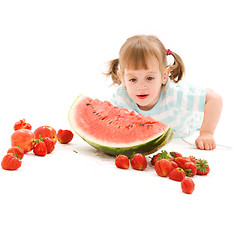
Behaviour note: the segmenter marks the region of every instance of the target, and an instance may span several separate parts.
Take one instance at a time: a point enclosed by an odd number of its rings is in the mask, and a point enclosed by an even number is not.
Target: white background
[[[31,123],[34,129],[42,125],[49,125],[55,128],[71,129],[67,119],[67,113],[72,103],[80,93],[101,99],[108,99],[115,88],[110,86],[111,81],[103,75],[107,61],[118,57],[119,49],[128,37],[137,34],[153,34],[158,36],[166,47],[181,55],[186,66],[185,80],[206,88],[211,88],[223,96],[224,103],[223,112],[215,136],[218,143],[233,146],[232,151],[219,148],[213,151],[200,151],[179,141],[174,141],[163,149],[179,151],[185,155],[193,155],[209,160],[212,172],[206,177],[194,177],[196,188],[192,195],[186,195],[181,192],[180,184],[157,176],[152,168],[148,167],[144,172],[119,170],[114,165],[114,158],[98,152],[82,141],[77,135],[69,145],[57,144],[55,152],[43,158],[28,153],[23,160],[22,167],[17,171],[11,172],[0,169],[0,235],[1,239],[79,239],[104,239],[112,237],[116,239],[152,239],[168,237],[188,239],[205,239],[209,236],[241,239],[244,225],[243,220],[245,213],[245,182],[244,175],[245,157],[242,149],[245,132],[243,113],[245,109],[245,101],[243,92],[245,79],[244,61],[245,57],[245,6],[243,1],[155,1],[111,1],[57,1],[53,0],[33,1],[4,1],[0,2],[0,90],[1,124],[0,153],[2,158],[9,147],[14,123],[23,118]]]

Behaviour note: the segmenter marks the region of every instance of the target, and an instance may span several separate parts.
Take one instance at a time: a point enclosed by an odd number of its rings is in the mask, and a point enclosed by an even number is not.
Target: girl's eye
[[[128,80],[131,82],[136,82],[136,78],[132,78]]]
[[[153,77],[147,77],[147,80],[153,80],[155,78]]]

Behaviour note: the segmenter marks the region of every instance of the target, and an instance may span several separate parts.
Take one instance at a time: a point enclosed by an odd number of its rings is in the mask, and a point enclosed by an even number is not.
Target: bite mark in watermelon
[[[173,136],[173,132],[170,127],[165,124],[150,117],[146,117],[133,111],[132,111],[114,106],[108,101],[101,101],[97,99],[92,99],[86,96],[80,95],[75,101],[71,107],[69,113],[69,121],[71,126],[78,135],[90,145],[110,155],[115,155],[124,154],[128,156],[131,156],[133,152],[148,154],[155,152],[159,148],[165,145]]]

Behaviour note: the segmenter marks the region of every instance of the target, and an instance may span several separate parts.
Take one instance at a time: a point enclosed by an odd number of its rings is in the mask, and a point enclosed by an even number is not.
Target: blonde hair
[[[151,35],[135,35],[135,36],[128,38],[121,48],[119,54],[119,58],[109,61],[108,71],[106,75],[112,77],[113,84],[120,85],[121,83],[120,79],[117,73],[120,67],[121,74],[123,75],[126,68],[135,70],[143,68],[148,69],[147,63],[148,57],[152,56],[156,57],[158,61],[160,66],[160,70],[162,74],[164,70],[167,66],[167,51],[164,46],[162,42],[155,36]],[[175,82],[177,82],[181,80],[183,76],[185,70],[183,61],[176,53],[172,52],[171,54],[175,60],[171,66],[170,64],[170,73],[169,77]]]

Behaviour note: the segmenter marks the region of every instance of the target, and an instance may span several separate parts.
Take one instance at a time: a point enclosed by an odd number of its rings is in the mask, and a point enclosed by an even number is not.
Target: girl
[[[109,69],[106,75],[112,78],[113,84],[120,85],[111,100],[114,105],[138,112],[145,116],[150,116],[157,120],[163,121],[172,128],[175,137],[186,137],[195,131],[200,129],[200,135],[195,142],[197,148],[208,150],[215,149],[216,145],[213,135],[221,114],[222,104],[222,98],[210,89],[203,89],[196,87],[184,82],[178,83],[182,78],[184,73],[184,65],[182,59],[175,53],[170,50],[166,50],[161,41],[156,36],[141,35],[137,35],[128,39],[121,48],[119,54],[119,58],[110,61]],[[173,64],[167,65],[167,55],[171,55],[174,59]]]

